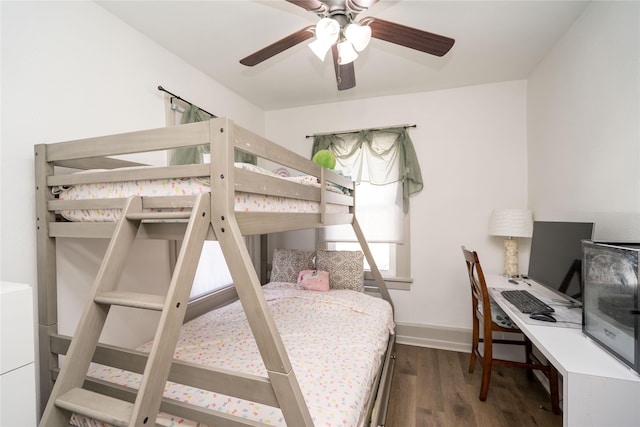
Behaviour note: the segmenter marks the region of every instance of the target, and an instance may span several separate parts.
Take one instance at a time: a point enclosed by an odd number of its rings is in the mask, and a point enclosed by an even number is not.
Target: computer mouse
[[[545,313],[534,313],[529,316],[532,319],[542,321],[551,322],[555,322],[557,321],[552,315]]]

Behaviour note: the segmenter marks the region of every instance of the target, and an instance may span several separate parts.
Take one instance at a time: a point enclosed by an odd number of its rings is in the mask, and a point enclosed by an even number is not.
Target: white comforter
[[[394,325],[391,307],[386,301],[350,290],[334,290],[323,292],[297,290],[289,283],[273,283],[265,286],[265,295],[281,335],[311,414],[316,426],[359,426],[367,416],[363,413],[370,390],[387,345],[389,334],[393,333]],[[240,304],[237,302],[202,316],[184,325],[175,354],[176,359],[264,376],[267,374]],[[279,409],[168,382],[164,396],[275,426],[287,425]],[[89,375],[130,387],[137,387],[142,376],[117,369],[95,365],[91,368]],[[156,422],[165,426],[198,426],[199,424],[161,414]],[[103,424],[73,415],[72,422],[78,426],[103,426]],[[146,344],[141,349],[148,350],[151,344]]]

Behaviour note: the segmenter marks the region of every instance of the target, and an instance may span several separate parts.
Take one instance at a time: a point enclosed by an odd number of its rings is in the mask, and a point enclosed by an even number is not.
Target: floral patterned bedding
[[[315,425],[320,426],[361,426],[367,417],[364,411],[371,387],[387,346],[389,334],[393,333],[394,325],[391,307],[386,301],[350,290],[332,290],[328,292],[297,290],[292,283],[272,283],[264,287],[264,292],[281,335]],[[235,302],[184,324],[174,358],[200,364],[234,370],[267,377],[267,373],[239,302]],[[275,426],[286,426],[280,409],[245,401],[225,395],[168,382],[163,395],[170,398]],[[89,375],[130,387],[138,387],[141,375],[99,365],[92,365]],[[158,425],[204,427],[199,424],[161,413],[157,420]],[[106,425],[74,414],[72,424],[78,426],[102,427]],[[149,342],[140,348],[147,351],[151,348]]]
[[[188,178],[124,181],[106,183],[80,184],[56,189],[59,200],[87,200],[117,198],[126,198],[132,196],[189,196],[211,191],[207,178]],[[316,213],[320,213],[320,203],[311,201],[241,192],[236,192],[235,203],[235,210],[243,212]],[[84,222],[110,222],[117,221],[121,211],[117,209],[100,209],[94,210],[77,209],[60,211],[60,214],[69,221]],[[237,167],[306,185],[318,187],[317,178],[310,176],[283,177],[259,167],[242,163],[235,163]],[[327,204],[327,213],[348,213],[348,206]],[[339,189],[333,186],[327,186],[328,191],[343,193]]]

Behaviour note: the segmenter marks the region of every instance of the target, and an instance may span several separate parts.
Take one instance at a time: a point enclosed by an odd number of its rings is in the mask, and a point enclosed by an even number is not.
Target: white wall
[[[460,245],[478,250],[487,271],[502,272],[502,241],[487,235],[489,215],[493,209],[507,207],[526,207],[527,194],[526,143],[526,81],[513,81],[433,92],[372,99],[266,112],[266,136],[305,156],[310,156],[312,141],[306,134],[403,124],[416,124],[417,128],[409,131],[420,161],[425,186],[423,191],[411,197],[411,262],[414,282],[410,291],[391,291],[396,308],[396,319],[399,323],[469,329],[471,324],[469,287]]]
[[[1,276],[3,280],[36,285],[35,211],[33,157],[34,144],[145,129],[165,126],[164,94],[156,89],[160,85],[218,115],[231,117],[242,125],[259,133],[264,131],[264,115],[262,111],[179,59],[92,2],[2,2],[2,74],[1,243]],[[70,301],[84,298],[106,246],[106,241],[78,242],[71,239],[61,239],[59,245],[59,270],[66,273],[60,277],[60,299],[65,307],[71,307]],[[136,282],[141,275],[149,272],[148,266],[166,258],[166,244],[157,242],[137,242],[145,248],[136,252],[135,264],[147,265],[125,273],[124,284]],[[68,333],[74,327],[81,313],[64,307],[60,314],[61,331]],[[168,282],[166,269],[151,268],[151,285],[156,286]],[[117,331],[105,340],[110,341],[124,335]],[[154,156],[148,161],[163,162],[165,156]],[[129,337],[130,343],[139,343],[144,337]]]
[[[528,138],[529,204],[538,218],[549,220],[568,219],[596,221],[595,238],[640,241],[640,2],[592,2],[564,37],[539,65],[528,81]]]

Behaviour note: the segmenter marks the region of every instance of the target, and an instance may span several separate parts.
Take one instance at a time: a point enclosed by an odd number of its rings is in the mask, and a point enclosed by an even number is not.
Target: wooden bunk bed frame
[[[144,131],[35,146],[38,279],[39,348],[39,376],[41,403],[44,412],[41,425],[62,425],[72,410],[82,411],[84,404],[56,407],[56,387],[64,382],[66,367],[59,368],[59,355],[75,352],[82,353],[87,360],[142,373],[153,356],[138,351],[97,343],[101,325],[93,327],[93,343],[83,350],[72,350],[85,338],[73,339],[58,334],[56,250],[56,237],[112,239],[106,257],[116,257],[116,271],[126,257],[111,254],[120,252],[117,234],[128,234],[130,238],[184,240],[172,282],[180,296],[188,295],[200,252],[203,240],[218,240],[235,284],[235,290],[242,304],[268,373],[268,378],[197,366],[171,359],[176,342],[161,351],[165,361],[151,371],[158,379],[153,392],[138,392],[81,375],[81,387],[128,402],[146,401],[142,406],[151,411],[144,416],[135,415],[127,422],[113,418],[112,423],[122,425],[148,425],[149,417],[161,410],[174,415],[211,425],[262,425],[161,397],[162,386],[167,379],[187,385],[218,392],[281,408],[288,426],[312,426],[313,424],[283,344],[261,289],[261,285],[242,236],[313,228],[351,223],[372,271],[378,293],[393,306],[389,293],[355,217],[355,188],[353,182],[235,124],[230,119],[216,118],[210,121]],[[57,200],[51,189],[59,186],[110,181],[177,178],[209,177],[212,192],[199,196],[151,197],[75,201]],[[311,200],[320,203],[320,213],[289,213],[235,212],[234,207],[235,191]],[[211,164],[129,168],[141,164],[111,157],[131,154],[173,149],[209,144],[211,152]],[[236,149],[318,178],[321,186],[316,188],[265,176],[236,168],[233,161]],[[395,337],[391,334],[385,356],[367,405],[369,424],[376,427],[384,424],[393,367]],[[67,209],[114,209],[123,209],[122,219],[116,223],[84,223],[64,221],[56,212]],[[206,298],[189,303],[187,309],[166,313],[172,331],[183,322],[220,304],[219,298],[210,303]],[[167,213],[163,218],[183,221],[160,222],[153,215],[143,213],[142,208],[159,209],[192,208],[190,215]],[[101,169],[105,171],[76,174],[56,174],[58,167],[84,170]],[[334,214],[325,212],[328,204],[348,205],[348,213]],[[325,190],[329,182],[348,188],[352,194],[338,194]],[[118,273],[104,272],[104,263],[98,276],[117,285]],[[121,231],[130,223],[136,223],[132,231]],[[106,415],[117,410],[105,408]]]

